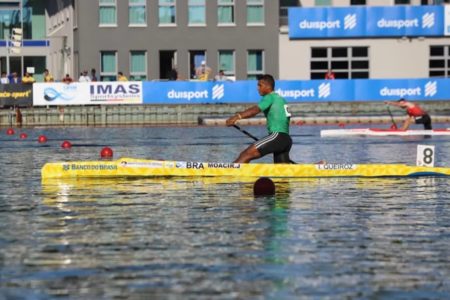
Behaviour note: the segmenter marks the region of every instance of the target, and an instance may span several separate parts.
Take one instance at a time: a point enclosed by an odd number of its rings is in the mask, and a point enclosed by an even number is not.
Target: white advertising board
[[[33,84],[33,105],[37,106],[60,105],[77,105],[108,104],[141,104],[143,101],[142,82],[133,82],[76,82],[68,84],[64,83],[37,83]]]

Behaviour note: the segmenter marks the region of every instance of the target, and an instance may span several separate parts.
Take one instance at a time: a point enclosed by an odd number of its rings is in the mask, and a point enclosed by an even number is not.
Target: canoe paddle
[[[248,132],[237,125],[234,124],[233,127],[234,127],[249,137],[255,140],[256,141],[258,141],[258,138],[254,136]]]
[[[397,125],[394,120],[393,116],[389,107],[387,105],[387,109],[389,113],[391,120],[393,124],[392,123],[391,129],[398,129]]]
[[[239,125],[234,124],[233,127],[240,131],[249,137],[256,141],[258,141],[258,138],[253,135],[247,131],[238,126]],[[296,164],[297,163],[291,160],[288,161],[292,164]]]

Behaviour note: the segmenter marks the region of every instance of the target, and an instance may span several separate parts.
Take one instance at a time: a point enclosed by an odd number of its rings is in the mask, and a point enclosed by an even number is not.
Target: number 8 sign
[[[417,160],[416,165],[419,166],[423,166],[434,167],[435,146],[425,145],[418,145],[417,148]]]

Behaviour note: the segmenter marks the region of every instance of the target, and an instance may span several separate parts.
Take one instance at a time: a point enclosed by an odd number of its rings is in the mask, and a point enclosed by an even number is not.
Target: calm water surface
[[[450,189],[448,178],[330,179],[300,179],[276,180],[277,195],[255,198],[252,193],[253,181],[244,182],[221,178],[209,179],[194,178],[115,180],[70,180],[41,184],[40,169],[45,162],[60,160],[95,160],[104,146],[112,147],[115,157],[134,157],[197,161],[231,161],[251,140],[236,129],[220,127],[165,128],[45,128],[21,129],[30,136],[22,141],[17,135],[7,136],[3,128],[0,133],[0,299],[296,299],[300,298],[359,299],[445,299],[450,297]],[[329,162],[378,163],[415,163],[417,144],[436,145],[436,165],[450,166],[450,141],[449,137],[319,138],[320,127],[292,126],[295,146],[292,151],[292,160],[308,163],[325,159]],[[253,135],[264,136],[265,127],[245,127]],[[63,140],[70,140],[75,145],[69,151],[60,147]],[[50,139],[46,144],[38,144],[37,137],[43,133]]]

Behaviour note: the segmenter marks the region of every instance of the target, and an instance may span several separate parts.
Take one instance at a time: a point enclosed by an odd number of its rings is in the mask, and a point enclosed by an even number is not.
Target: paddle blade
[[[390,127],[390,129],[395,130],[399,129],[398,128],[396,124],[392,124]]]

